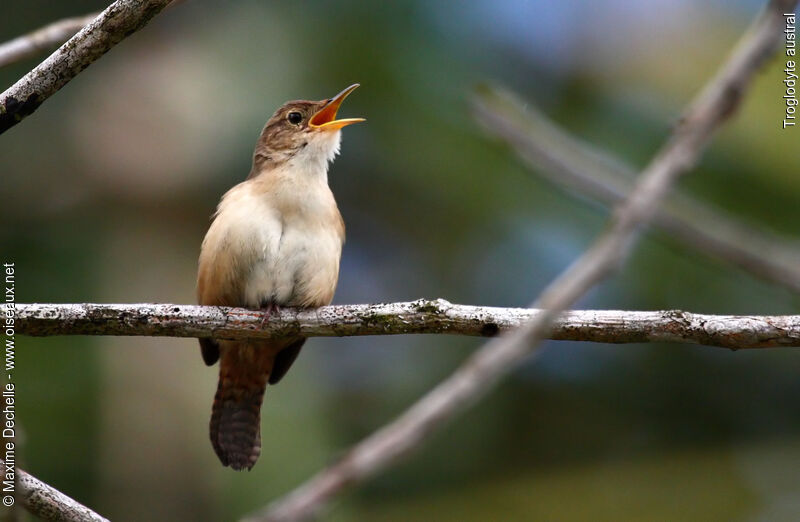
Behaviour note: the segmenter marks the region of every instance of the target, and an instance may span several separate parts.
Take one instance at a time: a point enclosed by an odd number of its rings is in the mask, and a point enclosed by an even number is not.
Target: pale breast
[[[291,306],[322,306],[330,303],[334,294],[338,278],[339,265],[344,237],[344,225],[332,193],[327,183],[327,177],[324,170],[318,172],[292,171],[271,193],[273,203],[280,211],[284,231],[279,251],[278,270],[282,277],[278,281],[278,304],[283,302]]]
[[[264,263],[275,259],[282,231],[280,216],[263,198],[259,198],[251,185],[245,181],[232,189],[222,199],[216,216],[203,242],[199,263],[198,286],[198,297],[201,304],[220,304],[255,307],[260,306],[260,301],[249,298],[253,269],[264,271]],[[268,279],[260,283],[269,285]],[[270,291],[266,288],[261,291]]]
[[[284,228],[273,275],[275,303],[289,306],[321,306],[331,303],[337,283],[342,244],[339,235],[332,226],[299,226],[295,223],[287,222]]]
[[[343,237],[343,224],[328,186],[292,187],[291,194],[301,196],[294,201],[289,201],[279,188],[257,183],[253,180],[241,184],[230,191],[221,202],[218,214],[208,233],[201,252],[198,292],[202,304],[231,304],[255,308],[264,306],[270,302],[285,306],[320,306],[330,303],[336,287]],[[223,302],[216,303],[201,291],[203,281],[217,285],[219,294],[232,295],[233,303]]]

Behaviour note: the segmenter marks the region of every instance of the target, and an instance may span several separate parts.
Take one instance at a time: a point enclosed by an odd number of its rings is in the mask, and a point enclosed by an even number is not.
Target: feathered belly
[[[341,241],[334,231],[321,230],[315,233],[301,232],[288,227],[283,229],[277,239],[262,241],[261,255],[256,256],[249,272],[248,280],[244,288],[247,307],[262,307],[271,302],[281,306],[294,306],[311,307],[329,304],[332,299],[338,278],[339,261],[341,252]]]

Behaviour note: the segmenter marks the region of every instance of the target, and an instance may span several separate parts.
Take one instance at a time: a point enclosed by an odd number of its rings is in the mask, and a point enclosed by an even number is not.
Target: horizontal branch
[[[627,252],[636,241],[640,228],[650,222],[656,210],[675,182],[697,162],[703,149],[716,131],[736,110],[755,74],[778,46],[785,21],[783,14],[796,6],[796,0],[771,0],[750,27],[720,69],[683,113],[682,123],[639,176],[635,188],[615,211],[609,226],[583,255],[552,282],[531,306],[544,311],[508,334],[488,342],[473,354],[454,372],[396,418],[355,445],[334,462],[285,495],[246,519],[253,522],[288,522],[312,518],[333,497],[384,470],[424,442],[439,428],[478,400],[530,355],[538,350],[539,341],[549,333],[559,316],[592,287],[606,278],[625,261]]]
[[[17,304],[16,326],[18,333],[37,336],[64,335],[96,335],[240,338],[262,338],[301,335],[310,337],[415,334],[450,334],[472,336],[491,336],[514,328],[536,317],[542,311],[534,309],[457,305],[438,299],[384,304],[328,306],[311,310],[284,309],[272,315],[262,326],[263,312],[239,308],[160,304]],[[589,310],[564,312],[555,322],[548,336],[552,339],[612,343],[672,342],[698,344],[735,349],[800,346],[800,316],[741,316],[696,314],[682,311],[624,311]]]

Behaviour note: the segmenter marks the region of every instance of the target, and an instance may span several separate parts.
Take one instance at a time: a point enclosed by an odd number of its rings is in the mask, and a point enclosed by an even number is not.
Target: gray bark
[[[40,64],[0,95],[0,133],[4,132],[34,112],[42,103],[65,85],[73,78],[123,39],[140,29],[165,7],[169,4],[171,0],[117,0]]]
[[[294,336],[345,336],[423,334],[445,334],[490,337],[520,326],[542,314],[543,310],[462,305],[452,304],[442,299],[422,300],[411,302],[328,306],[311,310],[283,309],[263,323],[263,312],[239,308],[162,304],[17,304],[16,324],[18,333],[36,336],[67,335],[94,335],[208,337],[231,339]],[[800,346],[800,316],[741,316],[696,314],[677,310],[663,311],[576,310],[565,312],[555,319],[547,335],[549,339],[614,343],[668,342],[698,344],[735,349]]]

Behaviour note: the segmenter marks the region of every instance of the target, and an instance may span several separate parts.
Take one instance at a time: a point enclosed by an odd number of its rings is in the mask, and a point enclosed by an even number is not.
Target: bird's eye
[[[288,121],[292,124],[298,124],[302,121],[303,117],[301,113],[300,112],[292,111],[294,112],[290,112],[287,116]]]

